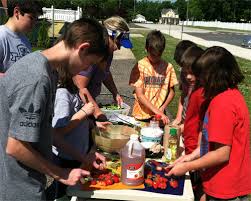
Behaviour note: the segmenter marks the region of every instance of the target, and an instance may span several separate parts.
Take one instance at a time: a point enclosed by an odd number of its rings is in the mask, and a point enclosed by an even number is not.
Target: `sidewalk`
[[[246,60],[251,60],[251,49],[241,48],[243,47],[227,44],[222,42],[216,41],[208,41],[201,38],[192,36],[187,33],[183,33],[182,36],[182,40],[190,40],[196,43],[196,44],[204,46],[204,47],[219,46],[226,48],[229,51],[234,55],[241,58],[248,59]],[[136,25],[150,29],[155,29],[159,30],[164,33],[169,35],[169,27],[168,25],[158,24],[138,24]],[[170,36],[175,37],[173,38],[181,39],[181,26],[175,26],[173,25],[170,31]],[[199,33],[199,32],[203,33],[207,32],[211,32],[212,31],[202,29],[198,29],[189,27],[189,28],[186,27],[185,29],[192,29],[189,31],[194,31]]]

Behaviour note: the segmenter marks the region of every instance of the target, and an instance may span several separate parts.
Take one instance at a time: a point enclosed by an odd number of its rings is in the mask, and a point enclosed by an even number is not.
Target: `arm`
[[[175,92],[174,87],[171,87],[168,95],[165,101],[161,107],[162,108],[160,108],[163,113],[164,111],[173,99],[175,95]]]
[[[11,137],[8,137],[8,139],[6,149],[6,153],[17,160],[18,161],[29,167],[38,171],[44,174],[46,174],[63,183],[67,185],[76,185],[79,180],[82,177],[90,174],[89,172],[81,169],[73,169],[71,170],[67,169],[63,169],[55,165],[47,160],[39,153],[35,150],[32,147],[29,142],[27,142],[21,141]]]
[[[162,121],[163,119],[163,123],[167,124],[169,121],[168,117],[160,110],[156,107],[145,97],[144,93],[144,89],[142,88],[136,87],[135,90],[135,92],[139,102],[142,104],[155,114],[160,114],[161,116]]]
[[[202,157],[196,160],[194,160],[190,162],[179,163],[175,166],[172,169],[168,174],[169,176],[172,175],[184,175],[186,172],[194,170],[198,170],[206,168],[208,168],[222,164],[228,161],[230,157],[231,147],[231,146],[221,144],[217,143],[214,143],[215,147],[215,149],[214,150],[209,152]]]
[[[178,108],[175,120],[171,123],[174,125],[177,125],[181,122],[182,118],[182,114],[183,106],[181,102],[181,96],[179,99]]]
[[[121,105],[123,101],[121,97],[118,93],[118,91],[113,79],[113,77],[111,73],[109,73],[106,79],[106,80],[103,81],[103,82],[106,87],[112,94],[114,99],[118,104],[119,105]]]
[[[95,109],[93,114],[95,118],[98,118],[98,116],[103,115],[103,114],[98,105],[94,99],[89,92],[87,88],[88,84],[89,84],[90,78],[85,76],[79,75],[77,75],[73,77],[74,82],[76,86],[77,86],[79,90],[80,96],[83,102],[87,103],[88,102],[92,102],[94,106]],[[89,100],[86,100],[87,99]]]

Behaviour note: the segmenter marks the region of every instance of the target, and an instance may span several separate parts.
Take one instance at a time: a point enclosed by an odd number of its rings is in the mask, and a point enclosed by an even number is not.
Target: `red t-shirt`
[[[208,139],[208,151],[213,150],[211,145],[215,142],[222,144],[231,146],[231,151],[229,161],[223,164],[209,168],[203,171],[202,172],[203,185],[205,193],[211,196],[223,199],[227,199],[249,194],[251,193],[251,170],[250,147],[250,124],[248,108],[242,95],[237,89],[230,89],[216,96],[211,102],[206,113],[203,126],[203,133],[201,146],[207,146],[206,139]],[[201,149],[206,151],[205,147]]]
[[[200,130],[200,119],[199,115],[201,104],[202,104],[204,100],[203,93],[203,88],[199,88],[192,93],[190,98],[186,114],[186,117],[184,123],[184,129],[183,134],[185,150],[185,154],[189,154],[192,152],[197,148],[198,142],[198,138]]]

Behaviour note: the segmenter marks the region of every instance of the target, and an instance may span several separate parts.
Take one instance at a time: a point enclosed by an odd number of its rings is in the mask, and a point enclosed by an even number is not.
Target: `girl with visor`
[[[129,38],[129,27],[125,20],[118,16],[114,16],[107,19],[102,23],[107,30],[109,35],[109,50],[110,54],[107,60],[103,61],[100,63],[92,66],[86,71],[81,72],[73,78],[75,83],[79,89],[82,98],[85,103],[89,101],[93,103],[95,108],[94,117],[100,121],[106,121],[107,119],[98,106],[95,100],[98,95],[100,95],[102,82],[111,93],[115,102],[121,107],[123,100],[119,94],[116,86],[114,82],[113,77],[110,71],[110,67],[112,62],[113,56],[113,52],[120,49],[121,46],[125,48],[132,48],[132,44]]]

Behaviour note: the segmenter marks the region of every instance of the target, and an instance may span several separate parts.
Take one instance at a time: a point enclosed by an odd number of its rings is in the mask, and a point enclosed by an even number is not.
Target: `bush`
[[[37,43],[37,47],[39,47],[48,48],[50,45],[50,38],[48,34],[49,26],[48,22],[45,20],[43,20],[40,25],[38,31]]]

